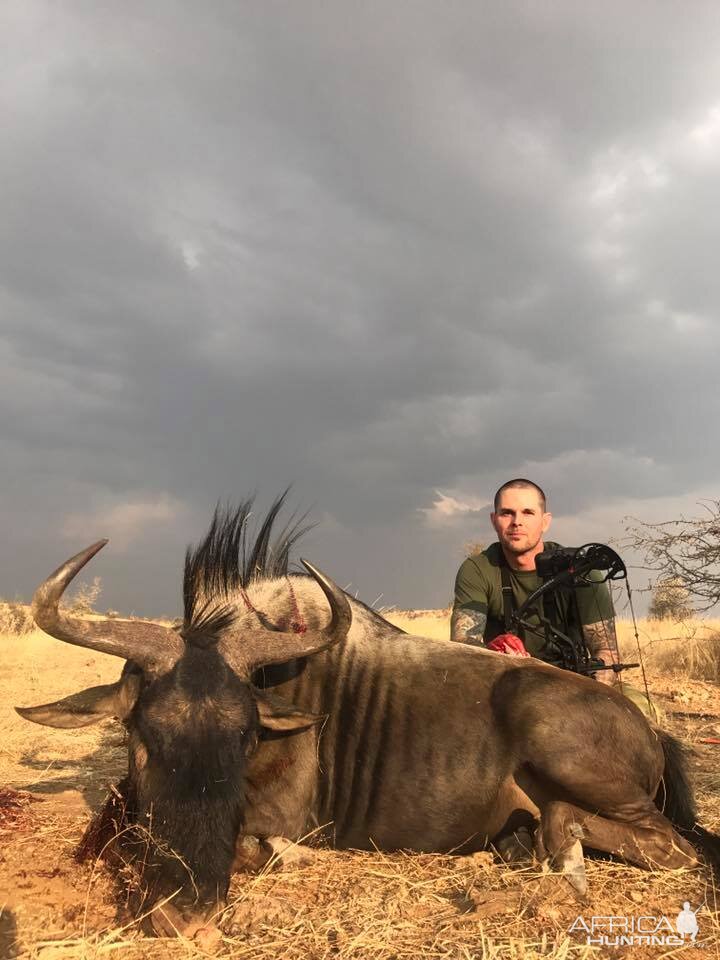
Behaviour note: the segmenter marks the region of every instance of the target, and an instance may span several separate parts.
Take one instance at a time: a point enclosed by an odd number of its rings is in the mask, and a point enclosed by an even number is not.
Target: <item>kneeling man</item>
[[[504,483],[496,493],[491,518],[498,540],[480,554],[466,558],[457,574],[451,624],[451,640],[477,645],[490,645],[495,638],[510,632],[519,634],[529,654],[548,663],[561,664],[562,653],[545,631],[537,612],[526,618],[529,625],[526,629],[511,627],[510,616],[543,583],[536,571],[535,559],[540,552],[558,549],[560,545],[544,539],[553,518],[546,508],[546,498],[541,488],[530,480],[519,478]],[[606,583],[599,583],[574,589],[567,588],[553,591],[539,599],[541,613],[571,639],[583,639],[591,656],[604,661],[606,665],[619,662],[612,601]],[[611,670],[599,670],[596,675],[598,680],[610,684],[619,683],[619,674]]]

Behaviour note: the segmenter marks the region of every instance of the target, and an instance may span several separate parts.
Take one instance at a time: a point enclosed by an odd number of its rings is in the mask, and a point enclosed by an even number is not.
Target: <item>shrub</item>
[[[654,587],[648,613],[649,619],[658,620],[669,620],[680,621],[689,618],[694,613],[690,601],[690,595],[681,578],[677,577],[667,577],[659,580]]]
[[[10,602],[0,601],[0,633],[19,635],[23,635],[31,632],[36,628],[32,617],[30,606],[17,602]]]
[[[646,659],[646,666],[665,672],[691,679],[709,681],[716,683],[720,682],[720,634],[715,633],[704,637],[693,636],[656,641],[652,644]]]
[[[73,615],[80,616],[91,614],[96,612],[94,608],[97,601],[102,590],[101,578],[97,575],[90,584],[81,581],[77,586],[73,594],[69,598],[61,600],[61,607]]]
[[[484,551],[486,544],[480,540],[470,540],[465,543],[463,548],[465,557],[479,556]]]

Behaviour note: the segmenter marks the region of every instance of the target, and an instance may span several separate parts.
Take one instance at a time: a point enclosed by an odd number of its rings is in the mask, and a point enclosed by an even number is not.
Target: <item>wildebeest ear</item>
[[[57,701],[33,707],[15,707],[16,712],[25,719],[43,725],[59,728],[75,728],[90,725],[106,718],[115,717],[123,720],[129,715],[137,699],[141,683],[140,675],[126,674],[116,683],[92,687]]]
[[[300,710],[281,698],[264,690],[254,688],[254,694],[261,725],[266,728],[273,730],[296,730],[306,728],[324,721],[325,717]]]

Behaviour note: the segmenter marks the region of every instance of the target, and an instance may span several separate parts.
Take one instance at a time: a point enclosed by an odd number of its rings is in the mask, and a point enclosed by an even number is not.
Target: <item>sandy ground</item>
[[[223,950],[234,957],[373,958],[575,957],[611,954],[585,946],[583,936],[567,931],[578,915],[667,915],[674,919],[686,899],[698,910],[702,956],[720,957],[719,895],[706,870],[650,873],[620,864],[589,861],[590,902],[578,904],[560,879],[542,875],[537,865],[520,869],[493,863],[489,855],[465,858],[326,852],[316,865],[271,872],[254,878],[239,874],[233,882]],[[65,645],[36,632],[22,637],[0,635],[0,901],[0,957],[50,958],[116,956],[123,958],[200,956],[192,943],[144,939],[127,912],[122,883],[102,864],[77,865],[72,854],[89,819],[127,767],[123,731],[112,722],[73,731],[54,730],[24,722],[11,707],[45,702],[117,677],[121,662]],[[650,671],[649,681],[666,717],[665,726],[694,747],[693,771],[703,824],[720,833],[720,745],[700,741],[720,737],[720,691],[717,684]],[[440,612],[392,615],[407,630],[422,635],[447,636],[447,617]],[[680,955],[665,947],[634,948],[619,955],[656,958]],[[641,624],[641,641],[647,649],[660,638],[647,624]],[[623,643],[633,643],[629,627],[622,626]]]

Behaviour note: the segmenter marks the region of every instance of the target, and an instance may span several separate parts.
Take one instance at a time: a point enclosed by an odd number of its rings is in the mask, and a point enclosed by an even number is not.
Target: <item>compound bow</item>
[[[548,636],[555,644],[561,655],[559,666],[577,673],[589,676],[603,670],[611,670],[617,673],[630,668],[639,667],[640,663],[617,663],[607,664],[602,660],[593,657],[580,629],[579,639],[570,637],[545,616],[539,603],[540,598],[552,591],[565,587],[576,589],[585,586],[593,586],[610,581],[627,580],[627,569],[621,557],[608,545],[597,543],[589,543],[577,548],[564,548],[539,554],[536,558],[536,571],[545,580],[521,605],[512,615],[513,625],[532,631],[538,628],[527,620],[528,616],[534,614],[546,630]],[[605,573],[601,579],[590,579],[590,573],[599,571]]]

